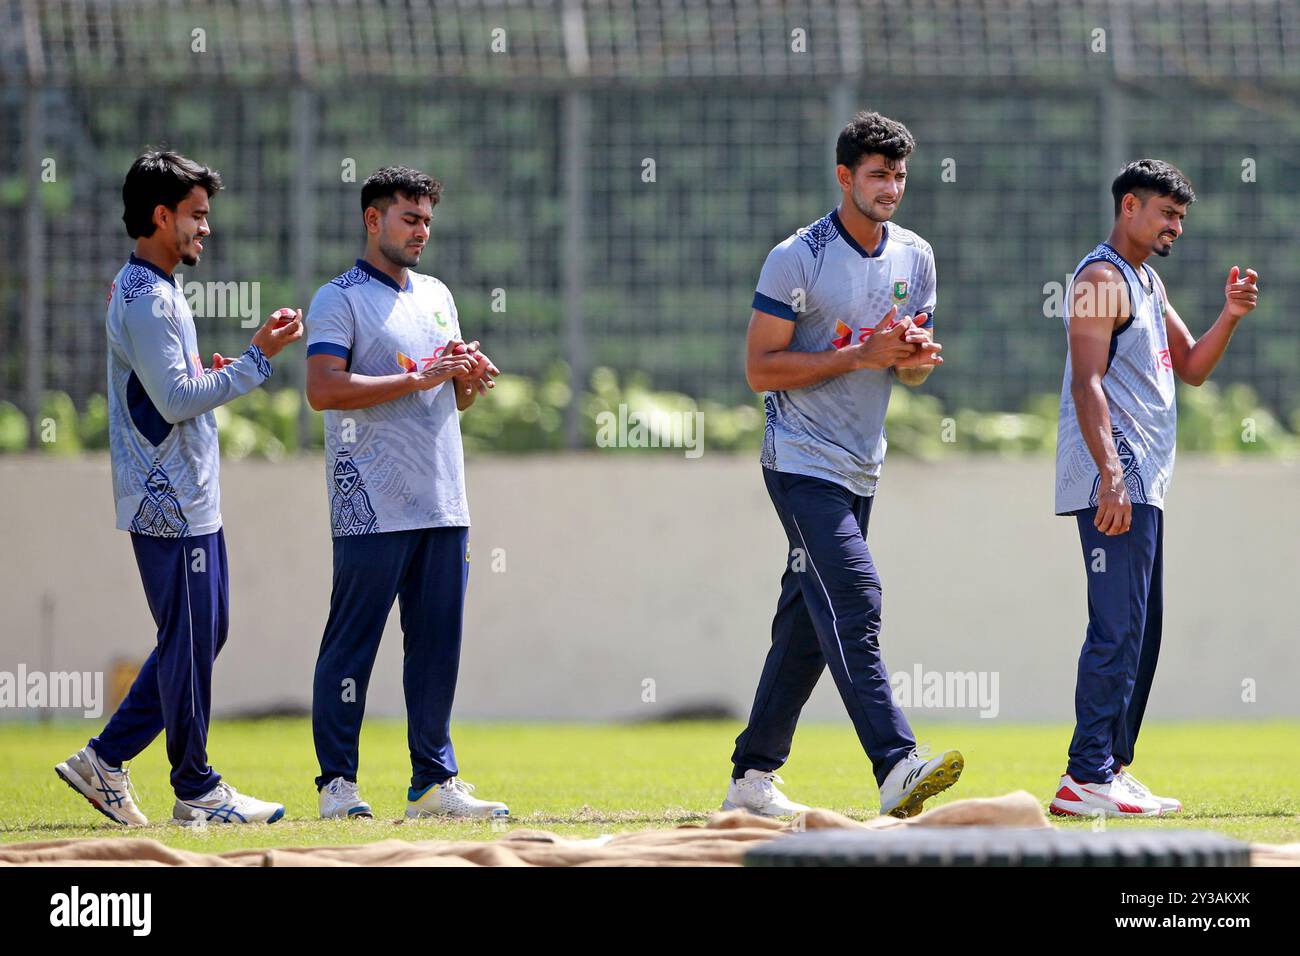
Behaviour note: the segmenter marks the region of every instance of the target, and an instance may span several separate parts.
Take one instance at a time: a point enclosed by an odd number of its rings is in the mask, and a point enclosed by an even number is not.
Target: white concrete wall
[[[480,458],[469,463],[472,565],[457,716],[599,720],[658,716],[675,707],[714,702],[745,713],[765,652],[786,547],[753,459],[715,455],[690,462],[666,450],[663,454]],[[882,640],[890,670],[997,671],[1000,719],[1068,719],[1086,612],[1081,552],[1072,520],[1051,515],[1052,460],[963,459],[928,466],[899,458],[888,463],[869,537],[885,586],[885,627]],[[1274,462],[1216,463],[1184,457],[1179,463],[1167,514],[1165,647],[1149,713],[1158,718],[1300,716],[1300,653],[1295,616],[1300,523],[1296,467]],[[116,655],[146,656],[154,635],[126,533],[113,530],[107,459],[0,458],[0,598],[0,669],[103,670]],[[232,631],[217,669],[214,695],[219,714],[282,703],[306,705],[330,589],[330,549],[322,463],[307,458],[286,463],[227,463],[223,470],[224,516],[231,564]],[[394,611],[371,685],[370,714],[401,714],[400,635]],[[830,677],[825,675],[805,713],[810,718],[839,719],[843,714]],[[42,596],[54,600],[50,641],[42,636]],[[925,710],[925,717],[974,717],[969,710]],[[1242,702],[1242,681],[1257,681],[1257,702]],[[655,680],[656,702],[642,702],[644,679]],[[491,570],[497,548],[504,550],[505,572]]]

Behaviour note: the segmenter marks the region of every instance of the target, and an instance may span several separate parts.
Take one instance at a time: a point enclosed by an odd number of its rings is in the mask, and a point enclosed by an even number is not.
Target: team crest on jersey
[[[339,450],[333,472],[333,493],[331,497],[331,525],[336,536],[346,536],[378,532],[378,523],[362,479],[347,450]]]
[[[892,290],[892,297],[895,302],[900,303],[905,300],[908,294],[908,281],[905,279],[897,279],[893,281]]]
[[[405,354],[400,350],[396,350],[396,356],[397,364],[403,370],[408,373],[417,371],[417,365],[416,361]]]

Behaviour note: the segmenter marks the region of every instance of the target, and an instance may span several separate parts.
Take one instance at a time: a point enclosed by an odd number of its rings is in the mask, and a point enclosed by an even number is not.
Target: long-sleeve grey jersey
[[[212,533],[221,527],[218,435],[213,409],[257,387],[273,373],[269,361],[259,348],[251,345],[240,357],[220,370],[203,370],[192,312],[176,280],[156,266],[133,255],[114,279],[107,308],[109,436],[117,528],[156,537],[179,537]]]

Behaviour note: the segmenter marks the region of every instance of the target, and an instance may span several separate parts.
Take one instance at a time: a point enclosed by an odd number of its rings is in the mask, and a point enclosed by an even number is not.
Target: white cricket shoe
[[[880,786],[880,814],[903,818],[914,816],[920,812],[924,801],[950,787],[957,782],[964,768],[964,758],[958,750],[945,751],[941,756],[931,758],[929,748],[917,748],[896,763]]]
[[[1135,795],[1146,800],[1154,801],[1160,806],[1162,815],[1180,812],[1183,808],[1181,802],[1176,798],[1154,795],[1151,790],[1135,778],[1128,770],[1124,768],[1114,779]]]
[[[1061,777],[1057,791],[1049,806],[1050,813],[1060,816],[1086,816],[1135,817],[1158,816],[1161,812],[1161,806],[1155,800],[1140,796],[1117,778],[1108,784],[1078,782],[1067,773]]]
[[[173,821],[183,825],[197,825],[239,823],[274,823],[284,816],[284,805],[260,800],[238,792],[228,783],[221,781],[211,791],[196,799],[186,800],[176,799],[173,810]]]
[[[335,778],[319,791],[320,819],[373,819],[373,813],[370,806],[360,797],[357,783],[340,776]]]
[[[774,772],[767,772],[749,768],[742,779],[730,781],[726,798],[720,807],[723,811],[740,809],[754,814],[767,817],[778,817],[792,815],[809,810],[809,807],[792,801],[777,788],[776,784],[785,782]]]
[[[55,766],[56,774],[67,784],[82,795],[98,810],[114,822],[129,826],[142,826],[147,824],[147,818],[137,807],[132,794],[127,767],[113,768],[102,762],[89,745]]]
[[[466,818],[497,818],[509,816],[509,809],[505,803],[480,800],[471,795],[475,787],[455,776],[440,784],[431,785],[413,800],[409,791],[406,818],[422,818],[434,816],[446,816]]]

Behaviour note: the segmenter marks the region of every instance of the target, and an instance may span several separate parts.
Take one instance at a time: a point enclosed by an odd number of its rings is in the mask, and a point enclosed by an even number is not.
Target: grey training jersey
[[[434,527],[470,526],[463,471],[463,449],[453,385],[449,381],[431,390],[411,393],[366,409],[325,411],[326,482],[332,533],[334,537]],[[455,304],[448,288],[435,277],[409,272],[406,289],[361,259],[356,266],[318,289],[308,314],[308,355],[329,354],[347,359],[350,372],[371,376],[386,376],[428,368],[440,357],[449,340],[461,336]]]
[[[932,327],[936,296],[936,274],[931,246],[913,232],[891,223],[884,224],[884,237],[875,251],[864,250],[843,228],[836,210],[800,230],[771,250],[761,271],[752,307],[795,323],[790,351],[815,352],[862,342],[895,303],[900,317],[921,312],[927,313],[926,327]],[[769,469],[827,479],[863,496],[873,495],[887,447],[884,424],[894,376],[889,369],[860,369],[802,389],[764,393],[766,423],[760,463]]]
[[[1074,272],[1075,277],[1089,262],[1106,261],[1119,268],[1127,283],[1130,305],[1129,318],[1112,333],[1109,363],[1102,382],[1108,405],[1113,439],[1131,502],[1162,507],[1174,467],[1176,430],[1175,380],[1167,341],[1162,284],[1150,266],[1143,264],[1144,278],[1107,243],[1102,243],[1085,256]],[[1101,475],[1084,441],[1071,391],[1072,375],[1068,344],[1072,290],[1067,290],[1064,320],[1067,332],[1067,353],[1059,414],[1056,471],[1055,513],[1062,515],[1097,506]]]
[[[221,528],[218,435],[213,409],[257,387],[273,373],[268,359],[254,345],[220,371],[205,371],[198,347],[192,312],[176,281],[156,266],[133,255],[113,280],[107,308],[109,438],[117,528],[156,537],[176,537],[209,534]]]

